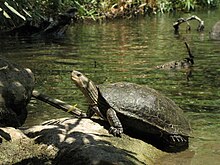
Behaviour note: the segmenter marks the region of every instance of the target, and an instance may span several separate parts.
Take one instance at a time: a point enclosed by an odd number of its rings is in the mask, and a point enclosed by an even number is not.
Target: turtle
[[[135,83],[127,82],[119,82],[108,84],[103,84],[98,86],[91,80],[79,71],[73,70],[71,74],[71,78],[75,84],[81,91],[87,99],[88,103],[87,117],[91,118],[93,115],[95,113],[102,118],[107,121],[110,125],[109,132],[115,136],[121,137],[123,133],[124,129],[131,131],[137,132],[143,136],[154,135],[170,146],[172,147],[181,146],[188,146],[188,138],[190,137],[191,127],[189,122],[184,115],[182,109],[178,106],[172,100],[155,90],[151,88],[146,85],[140,85]]]
[[[181,60],[174,61],[168,62],[162,65],[156,66],[157,69],[168,69],[166,70],[173,69],[184,69],[184,68],[186,69],[191,68],[194,64],[194,56],[193,56],[189,47],[187,43],[188,42],[184,42],[187,49],[188,53],[189,56]]]

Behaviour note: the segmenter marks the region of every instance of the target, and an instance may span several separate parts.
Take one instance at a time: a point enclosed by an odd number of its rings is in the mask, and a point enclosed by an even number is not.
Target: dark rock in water
[[[27,68],[25,69],[21,67],[11,63],[5,60],[0,58],[0,126],[4,126],[17,127],[21,126],[25,121],[27,116],[27,112],[26,107],[30,100],[34,86],[34,78],[33,74],[30,69]]]
[[[213,40],[220,40],[220,21],[218,21],[213,27],[211,32],[210,33],[210,38]]]
[[[42,30],[38,33],[34,34],[35,35],[52,36],[51,35],[55,37],[59,37],[65,34],[66,31],[71,22],[71,21],[75,16],[76,11],[77,13],[77,9],[73,8],[70,9],[65,12],[66,13],[60,14],[58,15],[56,19],[49,23],[45,28],[41,29]]]

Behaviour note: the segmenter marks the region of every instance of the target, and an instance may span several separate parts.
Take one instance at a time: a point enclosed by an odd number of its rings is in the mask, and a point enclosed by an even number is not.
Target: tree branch
[[[77,117],[85,117],[86,115],[86,114],[82,112],[83,111],[79,109],[75,106],[70,105],[58,99],[51,98],[51,97],[44,94],[39,93],[39,92],[35,90],[32,92],[32,96],[37,99],[49,104],[55,107],[71,114]]]
[[[195,15],[194,15],[190,17],[189,17],[185,19],[186,18],[179,18],[175,23],[174,21],[173,26],[175,30],[175,32],[178,32],[179,28],[179,24],[180,25],[185,22],[186,22],[188,26],[188,30],[192,29],[191,28],[190,25],[188,21],[192,20],[196,20],[200,23],[199,24],[197,28],[197,31],[203,31],[204,29],[204,21],[200,19],[200,18]]]

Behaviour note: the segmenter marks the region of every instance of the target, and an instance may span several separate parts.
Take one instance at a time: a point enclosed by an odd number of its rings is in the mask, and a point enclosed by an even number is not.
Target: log
[[[83,110],[80,110],[80,109],[76,107],[76,105],[73,106],[66,103],[65,102],[58,99],[55,99],[51,97],[41,93],[35,90],[34,89],[32,93],[32,97],[33,97],[44,102],[49,104],[52,105],[52,106],[62,110],[71,114],[72,115],[76,116],[77,117],[86,117],[86,114],[81,111]]]

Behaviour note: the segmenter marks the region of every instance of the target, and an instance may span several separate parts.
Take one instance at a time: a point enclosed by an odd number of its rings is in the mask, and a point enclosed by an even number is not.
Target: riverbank
[[[169,0],[145,0],[147,1],[140,0],[136,1],[132,0],[104,1],[73,1],[69,0],[63,1],[48,1],[42,0],[30,2],[27,0],[21,2],[17,2],[10,0],[4,3],[0,3],[0,8],[2,12],[2,17],[0,17],[0,21],[2,22],[0,26],[0,32],[3,31],[14,30],[12,29],[18,28],[22,25],[28,25],[35,28],[30,28],[28,32],[31,31],[40,29],[49,30],[46,28],[42,28],[46,25],[55,21],[59,16],[58,22],[66,18],[64,16],[60,17],[60,13],[64,13],[71,8],[77,11],[77,13],[74,17],[74,22],[79,21],[91,20],[96,21],[113,19],[122,18],[126,18],[126,19],[139,16],[143,16],[160,13],[169,13],[178,11],[189,12],[204,9],[210,9],[217,8],[219,4],[219,0],[199,0],[185,1],[179,0],[175,1]]]

